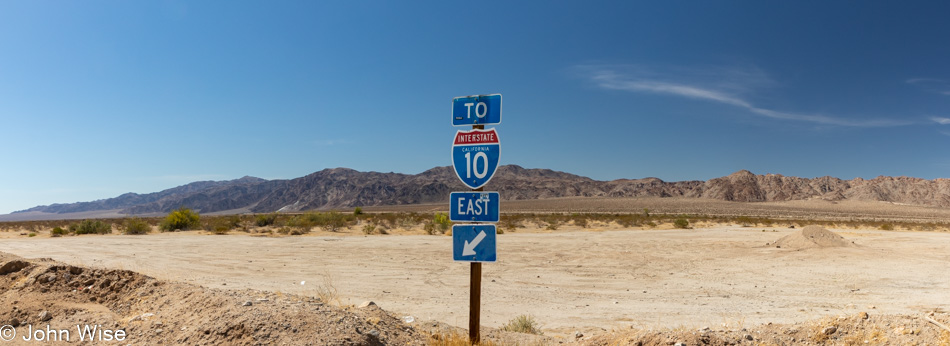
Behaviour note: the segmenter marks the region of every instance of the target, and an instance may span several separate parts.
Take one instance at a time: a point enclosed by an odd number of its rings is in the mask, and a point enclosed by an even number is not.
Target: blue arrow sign
[[[453,126],[481,125],[496,125],[501,123],[501,104],[502,98],[501,94],[491,94],[489,95],[481,95],[463,96],[454,98],[452,104],[452,122]]]
[[[450,220],[456,222],[499,222],[499,208],[500,196],[498,192],[452,192],[450,195]]]
[[[499,164],[500,148],[499,136],[494,128],[493,128],[488,130],[457,131],[452,151],[453,166],[458,177],[465,185],[473,189],[481,188],[492,178]]]
[[[452,229],[453,243],[453,257],[455,261],[472,262],[494,262],[497,260],[496,235],[496,229],[495,225],[453,225]]]

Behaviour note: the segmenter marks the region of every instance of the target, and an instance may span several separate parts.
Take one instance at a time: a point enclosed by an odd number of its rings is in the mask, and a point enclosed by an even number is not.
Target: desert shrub
[[[894,226],[891,224],[886,223],[881,225],[880,225],[879,229],[881,230],[890,231],[894,230]]]
[[[377,230],[377,226],[372,223],[368,223],[363,226],[362,231],[364,234],[369,235],[375,233]]]
[[[69,232],[64,229],[58,226],[54,228],[53,228],[51,232],[51,236],[54,237],[59,237],[67,234]]]
[[[432,220],[427,221],[423,222],[423,228],[426,233],[430,235],[439,234],[444,234],[451,229],[452,222],[449,220],[449,216],[443,213],[438,213],[434,215]]]
[[[359,216],[363,214],[363,211],[361,207],[356,207],[353,212],[354,217],[355,216]]]
[[[98,220],[84,220],[77,224],[71,224],[69,227],[69,231],[77,235],[88,234],[107,234],[111,233],[111,225]]]
[[[159,225],[160,230],[165,231],[188,230],[200,227],[200,215],[196,212],[184,207],[182,207],[177,210],[170,212]]]
[[[333,282],[333,280],[329,273],[323,275],[321,283],[317,285],[316,291],[316,295],[321,301],[325,303],[330,304],[341,305],[341,298],[338,291]]]
[[[336,232],[342,228],[346,227],[356,219],[354,215],[343,214],[335,211],[324,213],[314,212],[298,215],[288,221],[288,226],[293,227],[305,232],[309,232],[314,227],[322,227],[325,231]]]
[[[355,215],[346,215],[335,211],[323,214],[324,219],[323,220],[322,227],[326,230],[332,232],[336,232],[340,229],[348,226],[350,222],[355,220]]]
[[[689,222],[687,219],[683,218],[676,218],[674,222],[674,227],[677,228],[681,229],[685,229],[689,228]]]
[[[471,346],[473,345],[469,338],[469,335],[463,330],[460,332],[459,330],[439,329],[441,330],[430,335],[426,344],[428,346]],[[489,339],[483,337],[477,345],[480,346],[497,346],[499,345]]]
[[[233,218],[226,218],[219,217],[215,218],[207,218],[203,225],[203,229],[210,232],[214,234],[220,235],[227,234],[230,230],[235,228],[240,225],[240,220]]]
[[[406,217],[398,218],[397,221],[398,227],[401,228],[408,230],[411,229],[421,222],[411,215]]]
[[[644,217],[640,215],[620,215],[616,218],[616,222],[623,227],[630,227],[639,226],[643,224]]]
[[[267,214],[261,214],[256,216],[255,221],[256,226],[261,227],[269,226],[275,224],[278,214],[276,213],[271,213]]]
[[[448,215],[442,213],[438,213],[434,216],[433,220],[439,231],[443,234],[450,229],[452,224],[450,220]]]
[[[131,235],[136,235],[147,234],[151,229],[150,225],[142,219],[135,217],[124,220],[123,226],[124,224],[124,234]]]
[[[316,222],[314,221],[312,217],[308,216],[310,214],[303,214],[299,215],[296,215],[287,221],[287,225],[290,229],[294,229],[299,231],[303,233],[309,233],[312,228],[316,226]]]
[[[742,227],[751,227],[756,225],[756,223],[752,218],[744,216],[740,216],[735,218],[735,222],[742,225]]]
[[[540,335],[543,334],[540,329],[537,323],[531,315],[521,315],[511,320],[504,326],[501,329],[505,331],[514,332],[534,334]]]
[[[577,214],[573,214],[572,217],[574,224],[579,227],[583,228],[587,228],[588,226],[588,216],[586,215]]]
[[[513,232],[516,228],[524,227],[522,217],[521,215],[512,215],[506,214],[501,216],[499,222],[499,227]]]
[[[243,220],[238,216],[234,215],[232,216],[226,216],[206,218],[206,220],[203,224],[203,229],[216,234],[224,234],[233,229],[240,229],[246,231]]]
[[[544,218],[544,223],[545,221],[546,225],[545,229],[550,230],[557,230],[561,224],[561,220],[555,215],[549,215]]]
[[[373,222],[379,227],[385,227],[390,229],[394,227],[394,223],[392,220],[392,213],[381,213],[379,214],[375,214],[370,217]]]
[[[34,232],[32,232],[28,234],[28,237],[34,237],[38,235]]]

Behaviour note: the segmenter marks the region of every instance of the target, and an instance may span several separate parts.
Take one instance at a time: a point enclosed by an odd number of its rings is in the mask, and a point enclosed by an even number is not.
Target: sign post
[[[457,176],[473,192],[452,192],[450,196],[450,220],[454,222],[469,222],[473,224],[453,225],[453,257],[455,261],[470,262],[470,296],[469,337],[472,344],[480,343],[480,303],[482,262],[493,262],[497,261],[496,228],[495,224],[478,224],[482,222],[498,223],[500,197],[497,192],[482,192],[484,187],[493,176],[499,164],[500,144],[498,135],[494,128],[485,131],[484,125],[496,125],[501,123],[501,94],[459,96],[452,100],[452,126],[473,126],[471,131],[457,131],[452,148],[453,166]]]

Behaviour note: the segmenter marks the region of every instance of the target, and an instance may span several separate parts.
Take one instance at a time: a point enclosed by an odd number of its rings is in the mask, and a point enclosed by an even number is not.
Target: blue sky
[[[950,48],[950,6],[947,2],[719,1],[594,2],[314,1],[251,2],[247,1],[86,1],[82,2],[8,1],[0,3],[0,145],[3,165],[0,171],[0,214],[43,204],[96,200],[130,192],[148,193],[198,180],[232,179],[247,175],[271,179],[299,177],[325,168],[348,167],[363,171],[417,173],[436,166],[451,165],[450,148],[455,129],[450,124],[451,98],[460,95],[502,93],[505,119],[498,129],[502,145],[502,163],[564,171],[600,179],[658,177],[668,181],[715,178],[739,170],[809,177],[828,175],[843,178],[901,175],[931,179],[950,176],[950,171]]]

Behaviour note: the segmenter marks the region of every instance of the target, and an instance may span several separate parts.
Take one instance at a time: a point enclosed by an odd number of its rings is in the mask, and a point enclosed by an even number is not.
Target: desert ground
[[[847,316],[930,316],[945,323],[950,319],[950,232],[885,231],[868,229],[831,229],[851,244],[847,246],[776,246],[780,238],[800,234],[802,228],[707,225],[691,229],[622,229],[594,226],[586,228],[566,227],[553,232],[536,227],[498,235],[499,262],[483,265],[482,325],[496,329],[518,315],[533,315],[550,342],[594,338],[624,330],[743,330],[760,326],[790,324]],[[169,282],[192,284],[211,289],[252,290],[306,297],[331,286],[338,291],[342,305],[357,305],[369,300],[412,325],[435,322],[467,327],[469,264],[451,261],[451,238],[443,235],[363,235],[357,231],[337,233],[318,232],[303,236],[262,236],[240,233],[212,235],[198,230],[137,236],[115,235],[50,238],[5,236],[0,251],[26,258],[46,258],[76,266],[129,270]],[[932,338],[922,343],[937,343],[941,330],[933,325]]]
[[[842,221],[853,220],[882,220],[904,222],[947,222],[950,218],[950,209],[945,208],[874,201],[853,201],[849,200],[835,201],[817,199],[774,202],[762,202],[748,203],[696,198],[664,197],[613,198],[608,197],[565,197],[528,200],[517,200],[501,201],[502,212],[517,213],[636,213],[646,208],[655,213],[719,216],[738,216],[771,218],[775,219],[834,220]],[[375,207],[366,207],[367,211],[394,211],[445,212],[446,204],[414,204],[410,205]]]

